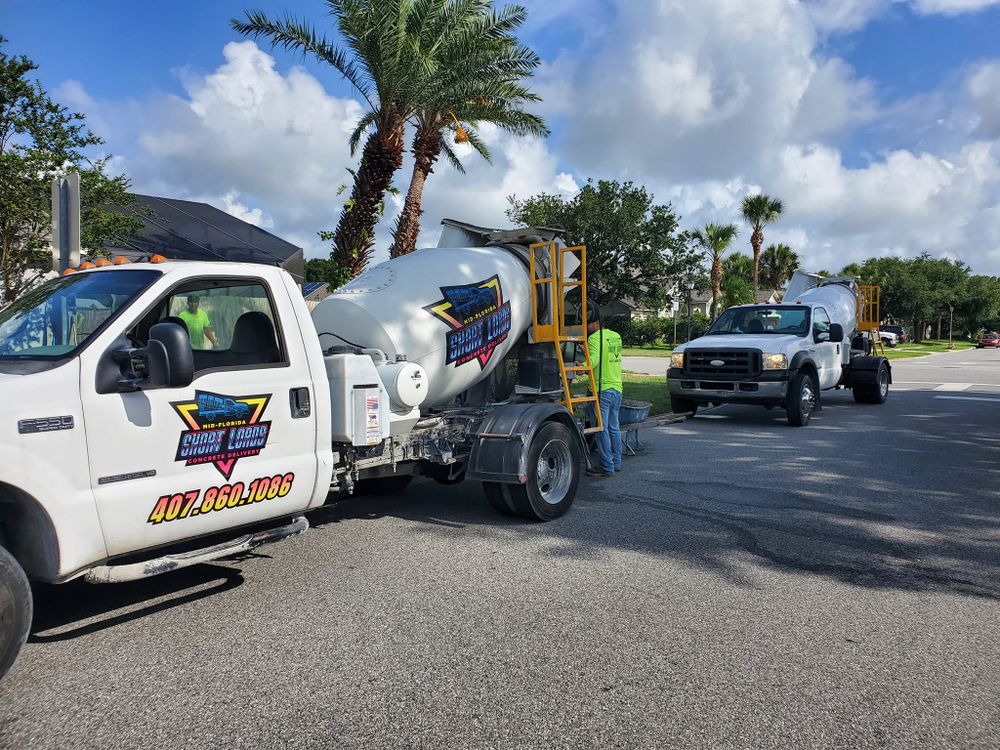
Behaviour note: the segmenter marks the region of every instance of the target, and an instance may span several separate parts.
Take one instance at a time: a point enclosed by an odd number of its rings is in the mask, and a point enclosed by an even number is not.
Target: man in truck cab
[[[218,342],[206,311],[199,309],[200,299],[197,295],[192,294],[187,296],[187,308],[181,312],[179,316],[183,321],[188,331],[192,349],[204,349],[206,337],[213,347],[218,347]]]
[[[597,384],[603,425],[603,430],[596,435],[600,464],[598,469],[588,469],[586,473],[591,476],[606,477],[622,469],[622,445],[619,418],[623,392],[621,363],[622,341],[619,334],[602,325],[599,308],[593,306],[588,309],[588,347]]]

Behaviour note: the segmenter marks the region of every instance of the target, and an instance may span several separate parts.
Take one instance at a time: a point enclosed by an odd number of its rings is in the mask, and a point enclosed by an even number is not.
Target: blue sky
[[[422,241],[433,242],[442,215],[501,225],[507,195],[542,191],[570,193],[589,177],[633,178],[676,206],[685,226],[737,219],[736,206],[747,191],[762,190],[786,199],[787,215],[765,239],[790,243],[814,267],[836,267],[865,255],[931,253],[963,258],[983,272],[1000,273],[1000,4],[992,0],[552,0],[529,0],[529,23],[522,36],[546,61],[537,82],[554,135],[547,142],[517,142],[501,133],[486,132],[498,156],[493,168],[469,158],[467,178],[442,165],[430,181]],[[157,3],[5,0],[0,15],[7,53],[25,53],[40,66],[36,76],[57,99],[85,113],[138,190],[207,200],[306,246],[311,254],[323,252],[314,231],[332,226],[339,210],[335,188],[352,162],[341,134],[361,112],[350,91],[331,70],[300,56],[242,42],[227,22],[250,7],[327,23],[320,0],[264,0],[250,4],[217,1]],[[392,206],[378,236],[383,244],[392,219]],[[396,181],[405,189],[408,163]]]

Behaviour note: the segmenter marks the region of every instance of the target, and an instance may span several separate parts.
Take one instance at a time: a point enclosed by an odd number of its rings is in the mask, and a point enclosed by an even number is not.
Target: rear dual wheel
[[[872,385],[855,385],[852,390],[854,399],[857,403],[882,404],[887,400],[889,389],[889,372],[888,367],[884,361],[879,366],[876,375],[876,382]]]
[[[578,439],[565,424],[558,422],[547,422],[535,435],[528,450],[526,484],[483,483],[484,492],[492,507],[502,514],[522,517],[540,521],[551,520],[563,515],[573,503],[579,482],[582,457]]]

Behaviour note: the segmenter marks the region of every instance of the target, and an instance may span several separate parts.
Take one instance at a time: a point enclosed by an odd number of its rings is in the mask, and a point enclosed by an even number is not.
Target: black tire
[[[517,512],[508,494],[505,490],[508,485],[490,482],[483,482],[482,484],[484,493],[491,507],[498,513],[505,516],[516,516]]]
[[[527,482],[523,485],[502,485],[503,499],[508,502],[518,515],[531,520],[548,521],[562,516],[572,505],[579,484],[582,456],[579,440],[566,425],[560,422],[547,422],[538,431],[533,438],[527,454]]]
[[[383,495],[393,495],[404,491],[413,480],[413,475],[402,475],[398,476],[390,476],[367,479],[359,481],[356,494]]]
[[[685,413],[690,412],[693,416],[696,412],[698,408],[698,404],[691,400],[676,396],[671,395],[670,399],[671,403],[671,409],[673,413]]]
[[[786,411],[788,423],[793,426],[807,426],[818,401],[818,389],[816,380],[811,373],[799,371],[793,377],[789,383],[786,401]]]
[[[4,548],[0,546],[0,679],[4,676],[13,664],[27,638],[32,620],[33,606],[31,590],[27,577],[19,564]]]
[[[886,346],[891,347],[889,348],[893,348],[897,345],[890,339],[882,339],[882,343]]]
[[[853,391],[854,400],[858,403],[873,404],[884,404],[887,399],[889,390],[889,370],[884,360],[879,366],[876,376],[877,381],[875,385],[862,385],[854,386]]]

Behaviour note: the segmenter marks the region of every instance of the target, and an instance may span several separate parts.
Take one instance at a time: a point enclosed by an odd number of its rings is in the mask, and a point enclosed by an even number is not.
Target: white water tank
[[[501,361],[531,324],[531,290],[527,266],[515,253],[501,247],[478,247],[470,248],[427,248],[375,265],[319,303],[311,314],[324,349],[342,344],[383,350],[392,362],[402,356],[425,369],[427,394],[422,405],[429,406],[447,402],[485,377]]]

